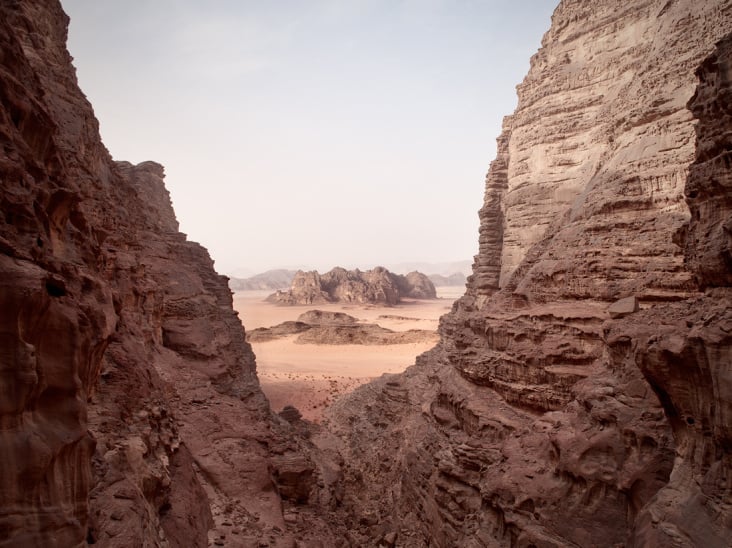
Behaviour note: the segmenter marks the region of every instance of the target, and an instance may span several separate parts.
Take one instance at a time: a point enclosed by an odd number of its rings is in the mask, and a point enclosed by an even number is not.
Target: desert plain
[[[257,370],[262,388],[269,400],[273,411],[278,412],[288,405],[296,407],[305,419],[317,422],[322,420],[324,410],[336,399],[365,383],[384,374],[400,373],[414,363],[417,356],[433,347],[438,340],[437,329],[440,317],[451,309],[453,302],[464,293],[464,286],[437,287],[437,299],[429,300],[405,299],[396,306],[350,303],[284,306],[265,301],[271,291],[239,291],[234,294],[234,308],[239,313],[247,332],[264,327],[271,327],[287,321],[295,321],[302,314],[311,310],[346,313],[365,324],[374,324],[398,332],[414,329],[432,331],[423,341],[401,344],[368,345],[356,344],[304,344],[296,342],[298,335],[291,335],[264,342],[251,341],[257,360]]]

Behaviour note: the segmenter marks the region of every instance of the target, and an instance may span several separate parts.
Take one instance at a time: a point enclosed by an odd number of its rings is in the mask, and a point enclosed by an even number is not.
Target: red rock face
[[[308,442],[287,422],[272,415],[257,382],[254,357],[232,303],[226,278],[216,274],[207,251],[181,234],[163,182],[163,167],[149,161],[136,166],[113,162],[101,142],[92,109],[78,88],[65,43],[68,19],[55,0],[5,3],[0,6],[0,184],[0,357],[0,543],[4,546],[163,546],[248,545],[292,546],[296,538],[316,538],[335,546],[329,527],[313,509],[330,504],[332,477],[326,481],[311,459]],[[285,505],[298,505],[285,522]]]

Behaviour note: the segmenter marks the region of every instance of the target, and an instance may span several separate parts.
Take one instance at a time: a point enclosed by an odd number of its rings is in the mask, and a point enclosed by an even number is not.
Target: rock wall
[[[207,251],[181,234],[163,182],[163,168],[156,163],[114,163],[101,142],[92,109],[79,89],[65,44],[68,21],[57,0],[0,3],[0,208],[0,457],[0,546],[160,546],[251,545],[288,546],[313,538],[337,547],[324,518],[331,503],[331,489],[310,457],[311,445],[292,425],[272,414],[258,386],[254,357],[232,305],[226,278],[216,274]]]
[[[497,156],[488,173],[477,254],[466,294],[440,322],[441,343],[402,375],[384,378],[333,407],[330,428],[345,457],[345,505],[363,544],[395,534],[398,546],[724,546],[730,530],[727,421],[729,370],[726,289],[715,289],[714,297],[700,297],[700,288],[728,284],[728,196],[718,188],[728,186],[727,139],[728,65],[719,58],[704,61],[732,26],[732,2],[720,0],[693,2],[650,0],[634,3],[561,1],[526,78],[518,88],[518,110],[505,119]],[[641,311],[611,322],[608,305],[631,295],[640,300]],[[695,139],[693,115],[710,137]],[[696,68],[705,84],[686,108],[697,87]]]

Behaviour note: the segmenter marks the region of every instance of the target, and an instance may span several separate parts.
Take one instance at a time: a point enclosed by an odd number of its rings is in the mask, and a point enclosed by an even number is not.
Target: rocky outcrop
[[[427,299],[436,299],[436,290],[434,285],[430,279],[425,275],[417,271],[413,271],[405,275],[395,275],[400,294],[400,298]]]
[[[0,395],[0,544],[7,546],[199,546],[215,544],[293,546],[297,537],[337,545],[322,517],[329,507],[330,488],[310,456],[310,445],[288,422],[272,414],[258,384],[253,354],[232,305],[226,278],[216,274],[207,251],[181,234],[163,184],[163,167],[150,161],[137,165],[113,162],[101,142],[92,109],[79,90],[65,43],[68,20],[57,0],[0,3],[0,178],[3,187],[0,196]],[[297,519],[285,521],[287,505],[297,505]]]
[[[717,303],[699,296],[699,288],[725,281],[727,195],[718,191],[730,180],[725,141],[695,140],[693,113],[704,112],[719,122],[710,133],[725,136],[727,63],[720,58],[703,61],[732,25],[732,3],[718,0],[691,3],[648,0],[634,3],[561,1],[525,80],[519,87],[517,112],[505,119],[497,156],[488,173],[477,254],[466,294],[440,322],[441,342],[402,375],[382,379],[333,404],[329,427],[344,456],[344,504],[360,542],[376,544],[391,533],[399,546],[723,546],[730,529],[728,454],[729,363],[726,289],[713,289]],[[687,110],[697,84],[694,72],[700,65],[705,82]],[[695,252],[684,254],[684,239]]]
[[[337,267],[322,275],[315,271],[306,272],[298,271],[295,276],[290,291],[278,291],[267,298],[269,302],[287,305],[299,305],[322,304],[330,302],[369,303],[378,303],[392,306],[398,304],[402,298],[425,299],[436,299],[436,291],[434,285],[425,275],[415,271],[405,276],[394,274],[382,267],[363,272],[357,269],[350,271]]]

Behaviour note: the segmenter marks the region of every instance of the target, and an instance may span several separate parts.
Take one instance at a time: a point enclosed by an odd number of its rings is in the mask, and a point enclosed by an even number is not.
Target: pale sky
[[[515,87],[523,78],[548,26],[557,0],[152,0],[61,0],[71,19],[68,47],[75,60],[80,85],[94,107],[104,142],[114,158],[135,163],[152,159],[166,166],[166,181],[183,232],[209,249],[219,272],[244,274],[280,267],[307,267],[324,271],[336,266],[368,268],[377,264],[471,260],[478,248],[478,210],[482,204],[485,174],[493,158],[502,118],[516,107]]]

